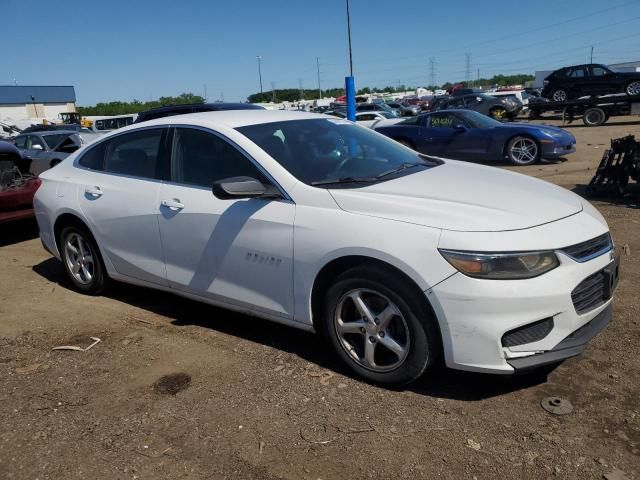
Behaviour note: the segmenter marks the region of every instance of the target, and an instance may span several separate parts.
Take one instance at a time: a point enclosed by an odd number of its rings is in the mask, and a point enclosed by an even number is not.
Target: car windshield
[[[394,174],[402,172],[413,173],[438,164],[420,155],[381,135],[343,119],[307,119],[251,125],[236,129],[260,147],[297,178],[307,184],[332,186],[339,184],[343,187],[354,187],[361,183],[373,183],[393,178]]]
[[[464,120],[473,128],[484,128],[482,129],[492,128],[503,125],[500,122],[489,117],[474,111],[468,110],[464,111],[460,111],[455,113]]]

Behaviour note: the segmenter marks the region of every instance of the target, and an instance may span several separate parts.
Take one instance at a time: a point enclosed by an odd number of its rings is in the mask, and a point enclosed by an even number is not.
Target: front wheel
[[[516,136],[509,141],[506,150],[508,160],[513,164],[521,166],[524,165],[529,165],[537,162],[541,156],[541,151],[536,141],[530,137],[522,136]]]
[[[326,293],[322,326],[333,347],[339,356],[354,372],[370,381],[385,385],[402,385],[416,380],[434,363],[439,351],[438,333],[434,318],[419,299],[412,295],[414,288],[401,278],[377,268],[364,266],[354,268],[340,275]]]
[[[628,84],[625,90],[626,94],[630,96],[639,96],[640,94],[640,81],[633,81]]]
[[[95,241],[86,229],[74,226],[64,227],[60,235],[60,252],[65,269],[70,279],[78,290],[84,293],[94,295],[98,295],[106,288],[108,280],[102,259]]]

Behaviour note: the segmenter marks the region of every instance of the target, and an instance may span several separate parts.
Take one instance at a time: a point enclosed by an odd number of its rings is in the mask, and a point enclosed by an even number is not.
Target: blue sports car
[[[502,123],[474,111],[454,109],[434,112],[410,118],[393,125],[377,127],[375,130],[403,144],[424,154],[461,160],[482,161],[486,160],[493,161],[507,160],[516,165],[527,165],[535,163],[542,158],[549,159],[556,158],[575,152],[576,141],[573,135],[559,127],[521,123]]]

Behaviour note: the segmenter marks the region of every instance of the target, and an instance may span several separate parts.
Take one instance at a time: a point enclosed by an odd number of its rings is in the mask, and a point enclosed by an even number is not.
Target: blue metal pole
[[[355,121],[356,108],[355,91],[355,85],[353,76],[346,76],[345,79],[346,103],[347,105],[347,119],[351,121]]]

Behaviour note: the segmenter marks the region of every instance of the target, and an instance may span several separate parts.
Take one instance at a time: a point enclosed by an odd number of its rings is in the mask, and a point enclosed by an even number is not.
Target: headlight
[[[468,276],[475,278],[504,280],[511,279],[525,279],[539,276],[559,266],[559,261],[555,253],[550,251],[536,252],[496,253],[483,253],[438,249],[444,258],[459,271]]]

